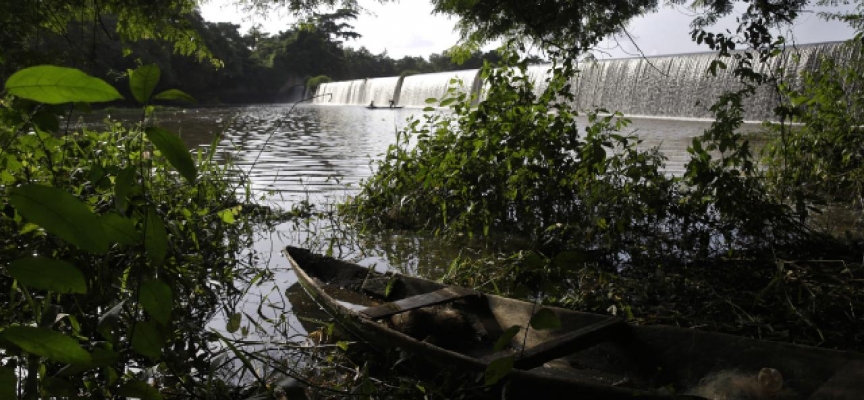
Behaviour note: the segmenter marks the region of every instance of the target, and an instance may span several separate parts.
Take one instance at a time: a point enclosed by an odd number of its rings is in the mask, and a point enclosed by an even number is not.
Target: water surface
[[[160,110],[154,117],[160,125],[179,134],[190,148],[206,150],[215,137],[218,144],[216,158],[221,162],[232,162],[246,173],[254,198],[288,209],[305,201],[318,210],[331,210],[334,204],[357,192],[359,183],[373,172],[372,161],[381,158],[389,145],[395,141],[396,132],[405,127],[407,118],[422,116],[422,108],[368,110],[362,106],[293,105],[285,104],[239,107],[207,108],[179,110]],[[359,234],[325,219],[285,223],[265,232],[259,232],[251,258],[262,268],[272,272],[272,276],[257,283],[237,308],[250,315],[266,315],[271,319],[287,318],[284,334],[302,334],[308,330],[293,316],[286,313],[289,298],[296,298],[296,287],[289,294],[284,290],[297,282],[281,250],[287,245],[296,245],[325,252],[382,270],[393,269],[412,274],[445,271],[454,257],[475,251],[455,244],[442,244],[427,235],[413,233]],[[710,125],[706,121],[635,118],[625,132],[638,134],[644,141],[640,147],[647,148],[657,146],[667,158],[667,171],[672,174],[680,174],[688,158],[687,148],[693,137],[699,136]],[[114,119],[134,121],[140,117],[140,111],[115,110],[108,113]],[[89,118],[89,126],[98,125],[104,114]],[[218,317],[212,324],[216,327],[225,326]],[[745,130],[758,130],[758,125],[746,125]]]

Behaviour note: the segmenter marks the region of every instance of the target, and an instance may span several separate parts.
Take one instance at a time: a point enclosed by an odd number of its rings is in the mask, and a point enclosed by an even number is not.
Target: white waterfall
[[[363,104],[364,97],[364,91],[366,80],[351,80],[353,81],[330,82],[319,85],[316,94],[317,97],[313,100],[313,104],[349,105],[354,104]]]
[[[429,74],[422,74],[405,77],[402,84],[400,94],[398,98],[398,104],[403,106],[414,107],[437,106],[437,104],[427,104],[426,100],[433,97],[439,101],[443,100],[451,86],[459,85],[459,91],[469,94],[478,93],[477,85],[479,85],[478,78],[478,69],[473,70],[452,71]]]
[[[396,91],[401,77],[386,77],[384,78],[374,78],[366,80],[366,85],[364,89],[364,96],[360,104],[367,105],[374,101],[375,105],[383,107],[388,106],[391,100],[396,100]]]
[[[578,67],[580,73],[570,82],[577,109],[587,110],[599,107],[629,115],[693,118],[708,118],[712,116],[709,107],[725,92],[741,88],[742,84],[733,75],[734,61],[728,58],[722,59],[728,69],[717,68],[715,77],[707,69],[718,56],[712,52],[695,54],[583,62]],[[482,98],[483,92],[478,70],[462,70],[409,76],[404,78],[392,77],[327,83],[320,85],[317,92],[319,96],[329,92],[331,96],[316,99],[314,104],[355,105],[367,105],[373,101],[380,106],[387,106],[392,98],[399,106],[416,107],[437,106],[425,103],[428,98],[443,99],[450,87],[461,81],[460,91]],[[771,73],[781,67],[785,70],[785,81],[795,84],[801,71],[815,69],[821,56],[828,56],[840,62],[850,59],[851,50],[839,42],[791,47],[764,66],[754,61],[758,71]],[[755,95],[744,102],[745,120],[760,120],[772,118],[774,109],[778,104],[778,96],[772,87],[765,85],[758,88]],[[539,95],[546,87],[552,64],[528,66],[527,74],[535,84],[534,92]]]

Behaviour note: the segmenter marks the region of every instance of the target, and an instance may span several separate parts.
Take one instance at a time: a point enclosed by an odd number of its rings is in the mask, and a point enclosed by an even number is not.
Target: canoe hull
[[[542,388],[545,398],[572,398],[574,393],[596,399],[666,399],[683,397],[664,393],[663,390],[681,393],[700,384],[704,378],[719,371],[732,371],[756,374],[761,368],[770,367],[780,370],[796,395],[790,398],[813,399],[857,399],[864,393],[864,359],[860,354],[763,341],[729,335],[663,326],[639,327],[627,326],[627,341],[607,342],[558,358],[544,366],[526,370],[514,370],[508,376],[508,394],[515,398],[536,397],[537,388]],[[398,275],[382,276],[357,265],[313,254],[303,249],[288,248],[286,252],[300,283],[310,296],[350,333],[379,349],[399,348],[423,360],[480,375],[487,369],[491,349],[479,349],[473,353],[453,351],[424,342],[390,328],[387,324],[366,319],[355,309],[347,307],[328,294],[325,282],[335,282],[344,288],[358,291],[376,280],[388,281],[390,300],[441,290],[446,285],[422,279]],[[495,321],[489,332],[493,342],[505,328],[515,325],[526,326],[534,309],[530,303],[486,294],[482,300],[490,315],[483,317]],[[583,327],[611,319],[607,316],[550,307],[562,322],[562,329],[542,331],[529,329],[526,335],[518,338],[529,349]],[[612,386],[623,381],[636,387]],[[614,383],[607,376],[616,376],[621,379]],[[586,379],[596,374],[596,379]]]

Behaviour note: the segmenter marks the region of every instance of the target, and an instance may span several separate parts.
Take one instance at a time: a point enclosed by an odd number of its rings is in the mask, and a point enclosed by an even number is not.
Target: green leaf
[[[154,322],[136,322],[132,335],[132,348],[137,352],[155,361],[161,358],[164,338],[157,324]]]
[[[40,327],[50,329],[58,320],[63,318],[67,314],[61,314],[62,308],[57,305],[52,304],[47,306],[43,309],[38,322],[37,326]]]
[[[91,361],[90,354],[79,346],[78,342],[74,339],[58,332],[42,328],[23,326],[11,326],[0,332],[0,338],[10,342],[16,345],[26,352],[31,354],[50,359],[57,362],[74,364],[81,363],[87,363]]]
[[[228,208],[217,212],[217,214],[225,224],[232,224],[236,222],[236,221],[234,217],[234,208]]]
[[[196,103],[196,100],[190,95],[184,92],[177,89],[168,89],[153,96],[153,100],[172,100],[183,101],[191,103]]]
[[[45,65],[22,69],[12,75],[6,82],[6,88],[8,92],[16,96],[48,104],[59,104],[71,102],[104,102],[116,100],[123,98],[116,89],[101,79],[92,77],[77,69]]]
[[[489,363],[484,374],[484,382],[487,387],[495,384],[512,371],[514,365],[515,355],[510,355],[498,358]]]
[[[112,350],[98,347],[91,352],[91,362],[88,363],[68,365],[57,372],[57,376],[64,377],[73,376],[92,369],[104,367],[112,365],[120,361],[120,354]]]
[[[46,111],[44,109],[40,109],[32,118],[33,123],[39,131],[43,132],[56,133],[59,131],[59,121],[56,115]]]
[[[229,317],[226,327],[227,332],[233,333],[239,330],[242,319],[242,314],[238,313],[232,313]]]
[[[139,301],[146,312],[158,322],[164,325],[168,325],[170,321],[173,308],[173,294],[171,288],[165,283],[158,279],[155,279],[144,282],[141,286],[139,294]]]
[[[135,182],[136,170],[133,165],[128,166],[119,173],[115,181],[114,193],[115,195],[115,203],[119,211],[125,212],[128,204],[127,197],[131,190]]]
[[[153,91],[158,83],[160,79],[161,72],[158,66],[154,64],[148,64],[129,71],[129,83],[131,92],[139,104],[148,104]]]
[[[157,127],[148,127],[145,131],[148,138],[170,163],[188,182],[193,183],[197,176],[197,170],[190,153],[186,148],[179,136],[168,131]]]
[[[132,245],[140,243],[140,235],[135,227],[135,223],[130,219],[115,213],[108,213],[100,216],[100,221],[107,235],[115,242],[126,245]]]
[[[493,347],[494,351],[500,351],[504,349],[521,329],[522,327],[518,325],[514,325],[507,329],[502,334],[496,342]]]
[[[102,367],[111,365],[120,361],[120,354],[112,350],[96,347],[91,354],[92,362],[90,365],[94,368]]]
[[[555,312],[548,308],[542,308],[533,315],[530,322],[530,326],[537,330],[561,329],[561,322]]]
[[[66,397],[74,397],[77,393],[77,387],[67,380],[60,378],[48,376],[43,378],[42,385],[42,390],[51,395],[51,396]]]
[[[545,267],[547,264],[547,260],[542,256],[533,251],[527,253],[524,257],[521,263],[522,266],[529,269],[537,269]]]
[[[576,251],[564,251],[557,254],[553,260],[553,264],[558,268],[565,270],[572,270],[577,268],[583,265],[587,261],[587,257],[584,253]]]
[[[155,264],[160,265],[163,263],[167,253],[167,248],[168,244],[167,235],[164,224],[154,207],[150,207],[147,214],[145,234],[145,247],[148,256]]]
[[[16,387],[17,385],[17,379],[14,368],[4,367],[0,367],[0,399],[17,399]]]
[[[144,400],[162,400],[162,396],[159,392],[157,388],[143,381],[131,381],[122,385],[118,390],[117,395],[124,397],[138,398]]]
[[[113,336],[111,331],[116,325],[120,318],[120,314],[126,301],[125,299],[117,304],[100,316],[98,321],[97,330],[105,339],[110,340]]]
[[[7,270],[10,276],[26,286],[58,293],[78,293],[82,294],[87,292],[86,280],[82,272],[71,264],[65,261],[39,257],[29,257],[16,260],[8,265]]]
[[[253,365],[248,357],[248,353],[241,351],[232,343],[228,339],[221,335],[217,332],[213,331],[213,332],[232,352],[243,364],[246,369],[251,372],[255,379],[259,381],[262,379],[257,372],[257,368]]]
[[[434,104],[438,102],[439,101],[435,98],[427,98],[425,101],[425,103],[430,104]]]
[[[49,232],[82,249],[98,254],[103,254],[108,250],[110,243],[99,220],[85,204],[66,191],[52,187],[32,184],[10,189],[9,200],[22,216],[31,222],[39,225]]]

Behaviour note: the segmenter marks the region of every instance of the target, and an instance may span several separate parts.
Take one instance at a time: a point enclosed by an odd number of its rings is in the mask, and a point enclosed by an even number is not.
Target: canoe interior
[[[554,376],[593,384],[653,392],[680,393],[691,391],[711,377],[726,372],[755,377],[761,368],[775,368],[783,374],[785,388],[778,399],[851,399],[864,398],[864,358],[860,354],[814,348],[664,326],[636,327],[627,325],[625,336],[553,360],[529,371],[533,374]],[[379,336],[389,334],[390,328],[385,322],[374,322],[358,317],[356,310],[442,289],[446,285],[427,280],[399,275],[381,274],[350,263],[316,255],[303,249],[287,248],[289,254],[318,287],[350,311],[342,311],[359,320],[355,328],[367,333],[377,331]],[[530,303],[489,295],[474,299],[454,300],[450,306],[476,316],[486,331],[483,340],[466,340],[444,352],[426,343],[408,343],[412,339],[399,335],[382,340],[385,345],[413,346],[433,361],[482,371],[488,361],[497,354],[492,346],[505,330],[515,325],[526,327],[535,308]],[[562,328],[553,330],[524,330],[511,341],[509,351],[519,353],[521,349],[530,349],[579,329],[609,320],[608,316],[554,308],[555,313],[562,322]],[[463,357],[450,358],[455,353]]]

